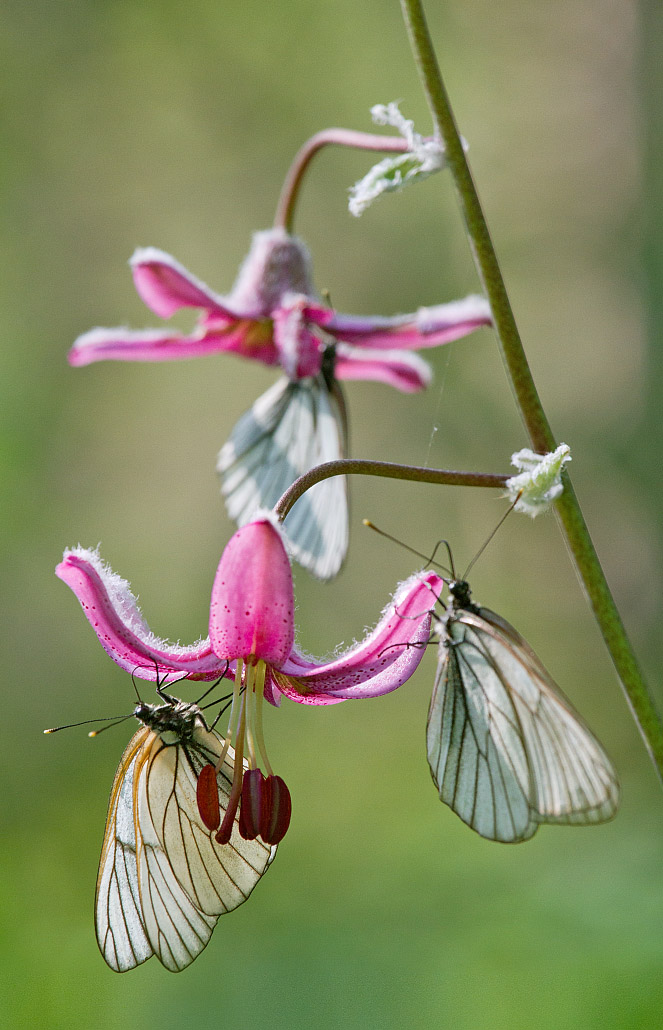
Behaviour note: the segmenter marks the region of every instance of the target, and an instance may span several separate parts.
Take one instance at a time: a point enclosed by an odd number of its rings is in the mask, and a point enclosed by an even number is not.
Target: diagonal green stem
[[[426,22],[421,0],[400,0],[414,55],[433,118],[436,131],[444,142],[447,162],[454,181],[480,279],[490,304],[497,338],[517,405],[535,451],[545,453],[555,449],[556,442],[535,387],[515,321],[486,221],[470,171],[443,81]],[[556,503],[556,509],[575,563],[583,582],[600,629],[619,676],[630,707],[659,776],[663,782],[663,724],[644,679],[606,580],[569,478],[565,472],[565,490]]]

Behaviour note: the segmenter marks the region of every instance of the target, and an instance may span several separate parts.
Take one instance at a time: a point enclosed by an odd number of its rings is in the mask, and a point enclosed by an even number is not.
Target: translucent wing
[[[112,788],[98,876],[95,905],[95,916],[97,939],[101,952],[109,966],[119,972],[135,967],[152,956],[153,950],[147,937],[142,914],[136,857],[136,832],[134,823],[133,804],[137,762],[144,750],[146,740],[155,735],[143,726],[132,738],[123,755],[117,770]]]
[[[196,728],[194,746],[179,744],[166,746],[159,736],[146,729],[139,731],[131,742],[118,771],[112,793],[97,890],[97,937],[109,966],[123,972],[155,954],[166,968],[176,972],[186,967],[206,946],[219,915],[238,906],[248,897],[276,852],[258,840],[246,841],[239,836],[237,819],[228,845],[218,845],[201,821],[196,801],[196,783],[201,766],[219,757],[221,742],[215,734]],[[217,777],[220,807],[227,808],[232,769],[226,763]]]
[[[240,418],[218,457],[217,468],[222,478],[222,491],[230,517],[241,525],[250,520],[258,507],[272,507],[292,482],[317,464],[342,457],[345,450],[344,414],[338,399],[328,386],[323,375],[292,382],[283,377],[255,402],[252,408]],[[338,572],[347,551],[348,539],[347,491],[345,477],[333,477],[309,490],[297,503],[285,521],[286,532],[296,559],[321,579],[330,578]]]
[[[484,608],[478,613],[462,610],[447,619],[446,640],[440,644],[440,657],[428,719],[427,738],[429,765],[441,799],[482,836],[507,843],[529,839],[541,823],[585,824],[602,822],[614,816],[620,796],[616,775],[603,749],[567,701],[527,643],[506,621]]]

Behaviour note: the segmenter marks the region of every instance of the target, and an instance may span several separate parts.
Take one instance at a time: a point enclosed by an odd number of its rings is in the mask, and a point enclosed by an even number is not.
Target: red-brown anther
[[[220,808],[218,794],[218,789],[215,766],[208,764],[201,769],[197,783],[197,802],[199,813],[204,824],[210,831],[218,829],[220,822]]]
[[[239,832],[244,839],[251,840],[255,839],[261,832],[261,817],[263,805],[265,777],[258,768],[245,771],[243,779],[239,823]]]
[[[262,791],[260,829],[260,835],[265,843],[273,845],[279,843],[285,835],[289,826],[291,815],[291,799],[289,791],[283,779],[279,776],[272,775],[265,778]]]
[[[237,765],[235,768],[233,782],[226,811],[223,820],[219,829],[215,835],[216,842],[222,845],[229,843],[233,831],[234,821],[241,795],[242,778]]]
[[[215,835],[215,840],[218,844],[223,845],[229,843],[232,833],[233,828],[235,811],[229,808],[226,812],[222,823],[218,831]]]

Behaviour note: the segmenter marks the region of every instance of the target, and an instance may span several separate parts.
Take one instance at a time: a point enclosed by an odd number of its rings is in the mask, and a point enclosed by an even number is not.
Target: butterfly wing
[[[288,487],[300,476],[316,465],[343,457],[345,450],[345,424],[343,408],[335,392],[322,375],[293,382],[282,377],[240,418],[219,454],[217,468],[222,478],[222,491],[230,517],[242,525],[252,518],[257,508],[272,507]],[[297,503],[285,521],[286,532],[296,559],[321,579],[330,578],[338,572],[347,551],[348,537],[347,490],[345,476],[328,479],[309,490]]]
[[[245,841],[239,836],[237,819],[228,845],[219,845],[202,823],[196,801],[197,776],[203,765],[218,758],[222,744],[216,734],[197,728],[194,747],[181,744],[167,746],[151,731],[139,731],[138,753],[121,777],[114,806],[112,796],[97,894],[97,932],[102,952],[111,967],[123,972],[155,954],[166,968],[176,972],[188,966],[207,944],[220,914],[238,906],[247,898],[273,858],[275,850],[258,840]],[[232,771],[226,762],[217,776],[221,810],[227,807]],[[124,872],[127,854],[133,859],[128,876]],[[133,823],[133,838],[125,825]]]
[[[580,719],[529,646],[507,622],[486,608],[477,613],[461,610],[447,620],[446,641],[440,644],[440,656],[426,734],[430,768],[441,797],[465,822],[486,838],[513,843],[530,838],[542,822],[578,824],[598,823],[614,816],[620,796],[615,772],[602,747]]]
[[[140,897],[136,856],[136,834],[133,812],[133,800],[138,761],[151,731],[143,726],[132,738],[123,755],[116,773],[111,793],[96,889],[95,914],[97,941],[103,956],[110,967],[119,972],[133,968],[152,956],[153,950],[146,934]]]

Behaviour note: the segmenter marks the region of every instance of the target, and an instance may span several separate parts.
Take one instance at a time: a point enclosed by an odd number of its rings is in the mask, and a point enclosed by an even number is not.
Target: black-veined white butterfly
[[[504,842],[520,842],[532,837],[541,823],[592,824],[611,819],[620,801],[617,776],[604,750],[559,689],[528,644],[509,623],[490,610],[473,604],[467,580],[453,580],[448,584],[449,598],[444,617],[437,622],[440,639],[439,659],[427,723],[427,750],[431,772],[440,796],[469,826],[486,838]]]
[[[456,576],[449,543],[440,540],[448,549],[452,578],[444,580],[450,593],[443,617],[435,619],[432,630],[439,636],[439,657],[427,723],[427,753],[431,773],[440,796],[472,829],[489,839],[512,844],[529,839],[542,823],[593,824],[612,819],[619,804],[619,785],[613,766],[603,749],[527,643],[505,619],[472,601],[469,582]],[[426,556],[365,520],[364,524],[422,558]],[[511,506],[468,566],[468,573],[515,505]]]
[[[155,955],[168,970],[181,971],[206,947],[219,916],[244,903],[274,857],[276,848],[257,839],[247,840],[240,835],[236,814],[229,843],[217,844],[214,831],[204,824],[196,794],[202,768],[217,764],[225,742],[207,724],[199,705],[180,701],[164,692],[162,682],[157,688],[163,704],[138,703],[133,714],[143,724],[130,741],[118,766],[111,792],[96,889],[95,916],[97,942],[109,967],[123,973]],[[216,776],[220,813],[227,809],[232,782],[234,753],[230,747]],[[210,785],[208,776],[204,779],[208,809]]]
[[[293,381],[283,376],[240,418],[219,454],[217,467],[222,479],[222,491],[230,517],[242,526],[254,516],[256,509],[272,507],[293,481],[315,466],[344,456],[346,448],[346,423],[340,387],[324,370],[319,376]],[[348,541],[347,487],[345,477],[337,476],[318,484],[301,497],[285,521],[285,529],[296,559],[321,579],[328,579],[338,572],[347,551]]]

